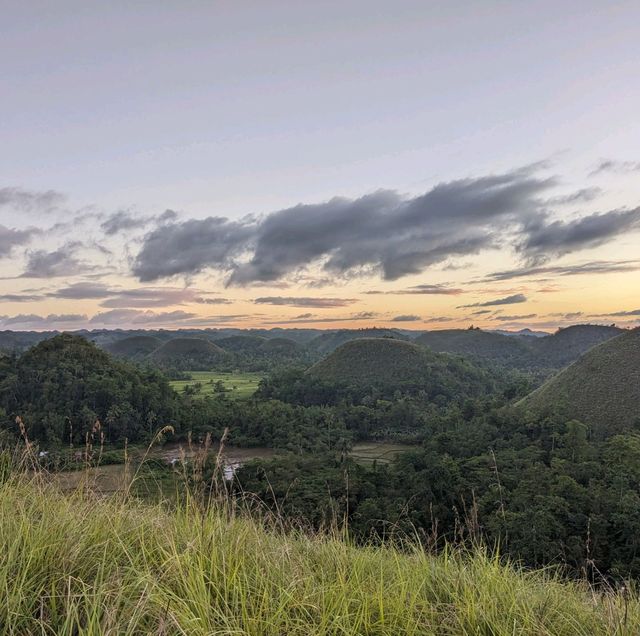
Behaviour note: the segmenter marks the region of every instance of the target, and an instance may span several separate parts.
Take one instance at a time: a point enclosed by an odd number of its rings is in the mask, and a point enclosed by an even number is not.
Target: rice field
[[[176,391],[181,392],[188,386],[194,387],[197,394],[203,396],[213,395],[219,393],[219,382],[225,388],[224,395],[238,399],[247,399],[256,391],[261,380],[264,377],[262,373],[242,372],[234,372],[228,373],[212,371],[195,371],[188,372],[191,377],[187,380],[174,380],[169,383]]]

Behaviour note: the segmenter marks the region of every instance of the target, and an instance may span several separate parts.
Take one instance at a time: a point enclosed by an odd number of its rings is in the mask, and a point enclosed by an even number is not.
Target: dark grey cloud
[[[640,171],[640,161],[627,161],[607,160],[603,160],[590,172],[590,176],[595,176],[604,173],[616,173],[620,174],[629,173]]]
[[[400,315],[396,316],[391,319],[392,322],[414,322],[422,320],[421,316],[410,314],[406,314],[404,315]]]
[[[395,191],[383,190],[355,199],[335,198],[325,203],[300,205],[270,214],[260,220],[250,219],[236,223],[219,217],[168,224],[149,233],[133,266],[133,272],[141,280],[148,281],[179,274],[191,274],[210,268],[229,273],[228,284],[242,285],[277,281],[315,264],[332,276],[351,276],[355,274],[377,272],[386,280],[394,280],[451,258],[477,253],[502,242],[506,228],[521,228],[528,220],[540,214],[540,196],[555,185],[555,180],[535,177],[530,170],[518,170],[502,175],[458,180],[438,185],[424,195],[411,198],[402,197]]]
[[[34,235],[40,231],[34,228],[20,230],[10,228],[0,224],[0,258],[8,256],[15,247],[28,243]]]
[[[499,219],[515,221],[516,217],[526,217],[536,209],[535,196],[552,186],[552,182],[514,171],[506,175],[461,180],[440,184],[425,194],[411,199],[404,198],[394,191],[381,191],[353,200],[337,198],[323,204],[298,206],[269,215],[257,228],[256,244],[251,261],[234,268],[230,283],[244,284],[259,280],[275,280],[324,257],[323,269],[336,275],[345,275],[362,270],[379,272],[385,280],[395,280],[405,275],[418,273],[427,267],[444,261],[450,257],[476,253],[495,244],[498,237],[490,228]]]
[[[77,242],[71,242],[56,250],[49,252],[45,250],[36,250],[28,253],[27,262],[25,270],[20,276],[24,278],[53,278],[63,276],[71,276],[88,272],[96,268],[78,259],[75,254],[82,245]]]
[[[194,274],[210,266],[227,272],[235,266],[234,259],[247,248],[247,242],[251,240],[255,233],[254,225],[248,222],[235,222],[219,217],[210,217],[202,220],[190,220],[180,223],[169,223],[155,229],[146,235],[142,248],[135,261],[132,272],[143,282],[152,281],[181,274]]]
[[[472,311],[470,315],[475,316],[483,315],[492,313],[492,310],[486,309],[481,309],[483,310],[478,310],[473,312]]]
[[[496,299],[459,306],[459,308],[488,307],[524,303],[529,299],[523,294],[520,293]]]
[[[588,215],[568,222],[558,220],[549,222],[544,219],[536,219],[527,224],[525,237],[517,246],[517,250],[523,254],[532,264],[539,264],[553,257],[561,256],[571,252],[599,246],[624,233],[640,229],[640,207],[629,210],[616,210]]]
[[[283,306],[318,308],[323,308],[344,307],[356,302],[356,299],[348,298],[326,298],[304,297],[262,297],[254,299],[253,303],[260,304],[265,304]]]
[[[527,267],[509,270],[495,272],[486,277],[485,281],[501,281],[524,277],[537,276],[566,276],[596,274],[604,274],[634,271],[640,269],[640,260],[606,261],[600,260],[579,264],[559,266],[543,266]]]
[[[0,189],[0,207],[6,207],[23,212],[48,211],[55,209],[61,206],[65,203],[66,197],[62,194],[53,190],[39,191],[29,190],[17,187],[5,187]]]

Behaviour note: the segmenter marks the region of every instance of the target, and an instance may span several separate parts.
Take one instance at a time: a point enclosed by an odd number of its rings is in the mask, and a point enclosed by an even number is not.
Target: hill
[[[552,335],[537,339],[531,343],[539,364],[555,368],[561,368],[569,364],[593,347],[622,334],[625,330],[612,326],[582,324],[584,325],[575,325],[561,329]]]
[[[6,330],[0,332],[0,350],[9,353],[19,353],[24,351],[30,347],[45,339],[53,337],[57,332],[51,332],[47,333],[28,331],[14,331]]]
[[[85,443],[85,433],[99,420],[107,441],[143,439],[160,421],[164,424],[174,423],[176,414],[176,395],[163,377],[153,370],[141,370],[112,357],[82,337],[63,334],[39,343],[10,364],[0,365],[0,413],[5,413],[0,426],[12,432],[16,431],[15,417],[20,416],[25,423],[31,438],[52,443]]]
[[[327,332],[317,336],[308,343],[309,348],[316,351],[321,354],[325,355],[333,351],[341,345],[352,340],[366,338],[386,338],[402,340],[408,340],[408,337],[404,335],[399,331],[394,329],[376,328],[367,328],[363,329],[347,329],[336,331]]]
[[[18,476],[0,482],[0,551],[8,557],[0,560],[0,579],[6,583],[0,608],[0,632],[10,634],[237,634],[310,636],[375,634],[381,636],[416,636],[420,634],[507,634],[632,636],[640,624],[640,604],[634,590],[599,594],[584,584],[564,582],[549,572],[523,571],[478,549],[465,554],[451,549],[441,557],[411,545],[400,551],[382,545],[359,548],[335,538],[282,532],[278,523],[269,529],[247,515],[226,515],[214,506],[205,511],[195,506],[173,509],[136,503],[130,499],[64,496],[50,486],[34,486],[34,481]]]
[[[268,339],[261,343],[260,350],[267,352],[277,352],[281,354],[285,354],[290,355],[303,350],[303,346],[293,340],[282,337],[277,337]]]
[[[109,344],[103,348],[113,355],[119,356],[136,360],[141,360],[163,345],[161,340],[152,336],[144,335],[137,335],[118,340]]]
[[[235,353],[254,353],[259,350],[261,345],[266,342],[267,339],[261,336],[251,335],[235,335],[222,338],[215,341],[218,346],[227,351]]]
[[[517,404],[517,408],[541,415],[560,415],[568,419],[577,419],[591,426],[597,436],[606,436],[640,425],[640,327],[598,345],[590,350],[577,361],[559,373]]]
[[[523,369],[535,365],[535,357],[529,345],[519,338],[477,329],[450,329],[425,332],[413,341],[420,345],[426,346],[437,352],[455,353],[467,357],[480,359],[511,368]]]
[[[456,329],[428,331],[416,338],[415,342],[439,352],[455,353],[477,361],[482,361],[522,371],[533,371],[542,380],[555,370],[565,367],[594,346],[623,333],[621,329],[615,327],[598,325],[576,325],[559,330],[552,335],[537,337],[529,335],[511,335],[478,329]]]
[[[211,370],[226,366],[230,363],[231,357],[226,351],[211,341],[199,338],[185,338],[173,338],[163,344],[150,355],[149,359],[160,367],[182,370]]]
[[[458,398],[479,394],[488,388],[490,381],[486,374],[468,362],[446,354],[436,353],[412,343],[388,338],[364,338],[350,341],[342,345],[307,371],[309,376],[322,382],[340,384],[358,387],[378,387],[386,390],[401,389],[414,391],[423,390],[432,398],[439,395]]]

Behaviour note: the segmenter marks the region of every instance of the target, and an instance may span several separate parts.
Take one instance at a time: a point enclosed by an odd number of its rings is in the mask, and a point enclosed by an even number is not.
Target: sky
[[[640,325],[640,3],[581,0],[559,2],[356,0],[336,2],[154,1],[94,3],[2,0],[0,63],[0,329],[299,327],[333,328],[388,327],[421,330],[477,326],[488,329],[553,329],[575,323]]]

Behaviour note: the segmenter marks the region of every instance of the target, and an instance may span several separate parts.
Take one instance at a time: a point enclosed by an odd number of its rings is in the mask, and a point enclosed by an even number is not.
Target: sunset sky
[[[493,329],[552,329],[583,322],[636,326],[640,319],[640,2],[452,2],[359,0],[335,2],[30,2],[3,1],[0,54],[0,329],[240,327],[339,327],[390,326],[415,330],[475,326]]]

